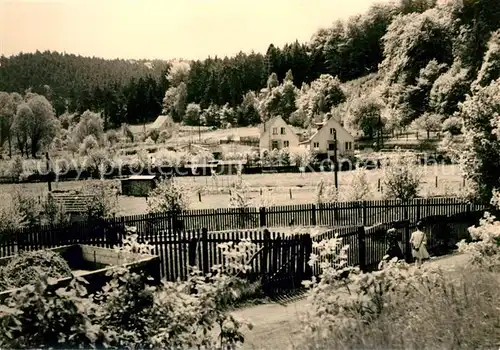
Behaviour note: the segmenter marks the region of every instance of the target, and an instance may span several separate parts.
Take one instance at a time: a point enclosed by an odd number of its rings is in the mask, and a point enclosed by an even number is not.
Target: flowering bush
[[[472,263],[486,268],[492,270],[497,270],[500,265],[500,223],[495,216],[488,212],[486,212],[480,221],[479,226],[469,228],[469,232],[473,241],[468,243],[462,241],[458,244],[460,252],[468,253],[470,255]],[[500,208],[500,192],[497,190],[493,190],[491,201],[492,205],[497,208]]]
[[[347,192],[344,196],[346,201],[357,201],[370,200],[373,195],[373,189],[367,178],[366,170],[361,168],[357,168],[352,172],[352,176],[349,188]]]
[[[339,192],[335,187],[331,180],[325,181],[321,179],[318,184],[316,188],[316,203],[319,204],[327,203],[331,203],[339,201]]]
[[[350,349],[399,348],[404,349],[435,348],[437,343],[444,348],[473,348],[496,347],[500,339],[500,332],[495,328],[500,320],[497,310],[498,304],[500,281],[498,277],[480,270],[465,269],[455,280],[449,273],[445,274],[439,269],[425,266],[420,269],[397,260],[385,261],[380,264],[378,272],[364,273],[345,264],[345,255],[348,247],[342,246],[341,239],[336,238],[316,244],[319,254],[312,257],[311,264],[319,260],[322,270],[319,281],[314,279],[306,284],[311,288],[307,297],[311,303],[304,318],[304,341],[302,348],[319,349]]]
[[[82,192],[85,194],[92,196],[92,200],[87,202],[87,214],[93,218],[109,218],[118,214],[118,192],[113,183],[101,181],[92,182],[85,185]]]
[[[170,211],[175,213],[179,213],[189,208],[189,199],[186,194],[186,189],[177,181],[173,178],[169,179],[166,179],[160,182],[157,186],[150,194],[147,200],[148,208],[149,212],[154,213],[162,213]]]
[[[390,159],[390,163],[384,167],[384,185],[386,198],[391,199],[409,200],[414,198],[417,196],[421,183],[423,173],[421,168],[416,165],[414,156],[410,153],[399,153]]]

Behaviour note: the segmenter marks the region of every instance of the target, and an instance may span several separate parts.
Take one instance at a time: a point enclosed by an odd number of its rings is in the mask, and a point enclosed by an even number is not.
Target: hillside
[[[234,57],[214,58],[190,62],[108,60],[50,52],[39,52],[0,58],[0,91],[6,91],[0,99],[0,145],[9,142],[9,149],[16,145],[13,141],[18,107],[21,101],[30,99],[33,95],[26,92],[44,95],[54,108],[56,116],[75,113],[75,123],[85,110],[101,113],[104,129],[119,128],[123,123],[139,125],[153,122],[160,113],[171,116],[174,122],[189,126],[222,129],[253,126],[278,114],[292,125],[305,128],[331,114],[337,115],[348,129],[369,139],[377,139],[379,134],[414,127],[427,133],[440,131],[460,134],[462,122],[458,113],[459,105],[478,86],[485,86],[500,76],[500,20],[500,2],[493,0],[467,0],[439,5],[433,0],[401,0],[395,3],[373,6],[369,11],[319,31],[306,43],[293,42],[280,48],[270,44],[266,53],[240,53]],[[21,138],[23,149],[32,143],[29,136]],[[58,136],[64,144],[67,133]],[[54,139],[57,131],[46,134]],[[31,112],[24,107],[24,117]]]

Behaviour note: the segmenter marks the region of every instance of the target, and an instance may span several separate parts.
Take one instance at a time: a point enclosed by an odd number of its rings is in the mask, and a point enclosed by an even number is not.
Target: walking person
[[[386,256],[388,256],[388,260],[395,258],[399,260],[404,260],[404,255],[399,244],[397,231],[395,227],[393,227],[387,231],[386,236],[387,245]]]
[[[416,261],[417,266],[421,267],[423,260],[424,260],[430,257],[426,247],[427,241],[426,235],[423,231],[423,226],[422,222],[417,222],[417,230],[413,232],[410,239],[410,243],[412,247],[412,254]]]

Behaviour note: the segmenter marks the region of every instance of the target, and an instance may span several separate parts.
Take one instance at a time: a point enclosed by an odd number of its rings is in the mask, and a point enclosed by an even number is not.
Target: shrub
[[[321,179],[318,184],[316,188],[316,204],[331,203],[339,201],[339,194],[337,190],[331,180],[325,181]]]
[[[414,156],[410,153],[399,153],[390,159],[390,164],[387,164],[384,169],[384,179],[385,197],[388,199],[399,199],[404,201],[412,199],[417,196],[421,184],[422,174],[421,168],[415,164]]]
[[[248,195],[249,193],[249,189],[247,184],[242,175],[241,168],[238,168],[237,174],[237,178],[230,188],[230,198],[229,204],[231,208],[246,209],[250,207],[251,203],[250,199]]]
[[[24,171],[23,163],[23,159],[18,155],[17,155],[10,161],[8,169],[6,175],[10,177],[16,182],[20,180],[20,178]]]
[[[160,182],[157,186],[150,194],[147,200],[148,210],[151,213],[161,213],[170,211],[174,213],[179,213],[189,208],[189,200],[186,193],[186,189],[173,178],[169,179],[166,179]]]
[[[7,205],[0,208],[0,232],[15,230],[22,228],[27,224],[26,218],[24,214],[19,211],[17,206]]]
[[[373,189],[368,180],[366,174],[366,169],[358,168],[352,172],[352,177],[349,189],[345,196],[345,201],[357,201],[370,200],[373,193]]]
[[[157,142],[160,134],[160,132],[159,130],[155,128],[156,129],[151,129],[147,131],[147,138],[149,138],[155,143]]]
[[[469,228],[469,232],[474,242],[468,243],[463,240],[458,244],[460,252],[470,253],[471,261],[474,265],[478,265],[484,267],[489,270],[493,270],[497,271],[500,266],[500,224],[496,217],[487,212],[486,212],[480,221],[479,226]],[[500,206],[500,193],[498,190],[494,190],[492,195],[491,204],[498,209]]]
[[[111,146],[116,145],[119,141],[120,138],[118,133],[114,130],[110,130],[106,132],[106,140]]]
[[[159,134],[157,141],[158,143],[162,143],[166,141],[172,137],[172,133],[170,130],[166,129],[163,129]]]
[[[56,201],[50,193],[49,193],[43,201],[42,204],[42,208],[45,218],[49,224],[55,225],[65,223],[69,221],[69,216],[67,215],[63,204]]]
[[[104,347],[125,348],[230,348],[244,340],[240,329],[244,324],[231,316],[227,309],[227,301],[240,297],[238,276],[251,268],[244,263],[256,252],[256,246],[246,239],[236,244],[222,244],[221,249],[226,261],[224,265],[214,267],[212,273],[205,276],[195,269],[185,282],[165,282],[157,287],[148,286],[145,277],[120,268],[111,270],[112,280],[96,296],[87,296],[81,279],[75,278],[67,288],[61,288],[53,292],[48,278],[43,277],[32,286],[28,286],[10,296],[0,308],[0,347],[5,348],[37,348],[41,347],[62,348],[100,348]],[[138,247],[133,237],[129,246],[121,251],[130,251],[130,246]],[[147,250],[147,244],[139,244],[143,248]]]
[[[500,322],[500,315],[495,311],[500,293],[500,281],[498,277],[481,270],[466,269],[456,277],[437,269],[424,266],[420,269],[396,260],[381,263],[377,272],[363,273],[346,265],[346,254],[348,247],[340,245],[342,240],[338,238],[318,243],[319,256],[313,255],[311,263],[320,260],[322,271],[319,281],[314,280],[308,283],[311,287],[308,297],[311,301],[311,305],[305,317],[304,338],[302,348],[327,349],[371,349],[376,348],[399,349],[435,348],[438,343],[441,348],[492,348],[497,346],[500,336],[496,327]]]
[[[50,278],[58,279],[72,276],[71,270],[68,264],[58,253],[46,250],[41,251],[23,252],[11,259],[5,266],[1,268],[1,274],[4,284],[11,288],[15,288],[22,287],[26,285],[41,281],[44,275]]]
[[[24,219],[27,225],[33,226],[39,224],[41,218],[40,214],[42,210],[39,199],[37,198],[31,193],[22,189],[20,186],[15,186],[11,194],[13,206],[15,211],[19,213]]]
[[[105,218],[110,218],[116,215],[118,210],[118,202],[117,191],[112,183],[102,181],[98,181],[93,183],[88,183],[83,189],[83,193],[92,196],[92,200],[87,203],[86,211],[89,217],[98,219]]]
[[[50,287],[50,281],[45,275],[39,280],[35,280],[33,285],[28,286],[8,297],[0,308],[0,348],[38,348],[42,347],[55,348],[59,347],[73,348],[99,346],[105,345],[106,341],[101,329],[98,325],[92,323],[97,306],[86,297],[85,289],[76,279],[72,281],[68,288],[60,288],[54,292]]]

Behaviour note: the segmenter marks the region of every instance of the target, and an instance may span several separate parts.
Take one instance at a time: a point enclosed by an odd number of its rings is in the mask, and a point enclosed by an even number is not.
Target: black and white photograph
[[[500,0],[0,0],[0,349],[190,349],[243,350],[500,349],[500,197]]]

